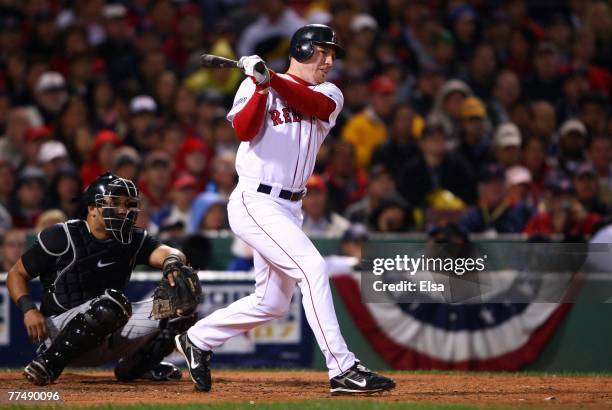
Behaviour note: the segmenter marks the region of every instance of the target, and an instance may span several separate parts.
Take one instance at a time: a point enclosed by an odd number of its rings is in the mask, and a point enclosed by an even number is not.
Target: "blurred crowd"
[[[612,52],[612,8],[606,0],[535,1],[457,0],[331,0],[327,1],[285,0],[128,0],[122,1],[0,0],[0,229],[6,232],[4,243],[20,242],[10,236],[16,230],[37,230],[55,222],[79,216],[79,206],[72,199],[99,174],[107,170],[136,181],[143,195],[138,223],[166,240],[228,228],[225,203],[236,182],[235,153],[239,142],[225,117],[243,75],[239,70],[216,70],[199,67],[199,56],[205,52],[232,58],[257,53],[280,73],[288,66],[288,41],[294,31],[306,23],[324,23],[334,27],[347,55],[336,63],[328,78],[342,89],[346,101],[337,124],[322,146],[303,202],[305,231],[317,235],[342,236],[352,224],[361,223],[370,232],[424,232],[449,223],[466,233],[497,234],[522,233],[528,236],[588,238],[596,224],[609,215],[612,205],[612,118],[610,111]]]

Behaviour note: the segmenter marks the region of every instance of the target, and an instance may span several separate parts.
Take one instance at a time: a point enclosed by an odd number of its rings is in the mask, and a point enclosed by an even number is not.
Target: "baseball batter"
[[[176,348],[185,356],[191,377],[199,391],[210,391],[211,379],[208,363],[214,349],[233,337],[287,313],[296,283],[300,288],[306,317],[326,360],[333,394],[373,393],[395,388],[395,381],[370,371],[359,362],[348,348],[341,334],[335,312],[324,260],[301,228],[302,220],[301,199],[305,193],[305,185],[314,168],[316,155],[324,139],[334,125],[343,105],[343,95],[335,85],[325,81],[337,54],[343,51],[337,43],[335,32],[329,26],[313,24],[299,28],[291,39],[290,66],[286,74],[278,74],[268,69],[259,56],[241,57],[239,64],[247,76],[237,91],[233,107],[227,116],[242,142],[238,150],[236,165],[239,181],[228,202],[229,221],[233,232],[253,248],[256,280],[254,293],[200,320],[185,333],[176,337]]]

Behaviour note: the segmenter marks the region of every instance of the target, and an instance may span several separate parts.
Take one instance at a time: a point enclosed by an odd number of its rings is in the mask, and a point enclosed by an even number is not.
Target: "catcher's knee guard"
[[[41,354],[42,358],[55,374],[59,375],[63,369],[71,360],[101,344],[106,337],[126,324],[132,314],[131,305],[126,297],[119,291],[112,289],[107,289],[104,294],[93,300],[86,311],[78,314],[66,324],[50,346]]]
[[[92,326],[98,328],[97,333],[103,334],[103,337],[112,332],[124,326],[128,321],[132,314],[132,307],[126,296],[120,291],[113,289],[106,289],[104,294],[94,300],[91,304],[89,309],[84,312],[85,317],[92,322]]]
[[[160,332],[136,352],[119,360],[115,369],[115,375],[118,380],[123,381],[132,381],[141,377],[145,373],[153,368],[157,365],[174,350],[174,337],[179,334],[185,331],[197,321],[195,314],[188,317],[182,317],[170,320],[165,319],[160,321]]]

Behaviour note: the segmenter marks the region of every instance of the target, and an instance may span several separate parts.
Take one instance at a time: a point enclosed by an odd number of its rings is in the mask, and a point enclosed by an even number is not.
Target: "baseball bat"
[[[210,68],[238,68],[238,61],[223,57],[215,55],[209,54],[202,54],[200,58],[200,64],[205,67]],[[255,65],[255,70],[260,73],[265,73],[265,67],[263,63],[260,62]]]
[[[219,56],[208,54],[203,54],[200,58],[200,64],[205,67],[210,68],[237,68],[238,61]]]

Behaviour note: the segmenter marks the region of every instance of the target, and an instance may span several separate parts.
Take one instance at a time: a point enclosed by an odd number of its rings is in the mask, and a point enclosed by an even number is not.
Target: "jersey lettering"
[[[286,124],[287,123],[293,122],[290,112],[290,108],[285,107],[285,108],[282,109],[283,115]]]
[[[300,113],[294,109],[291,109],[291,110],[293,117],[293,122],[301,122],[302,118]]]
[[[283,122],[281,118],[280,117],[280,112],[276,110],[270,110],[270,115],[273,122],[273,126],[275,126],[283,124]]]
[[[292,108],[286,107],[282,109],[282,118],[281,113],[277,110],[270,110],[270,116],[274,126],[295,122],[301,122],[302,119],[301,114]]]

